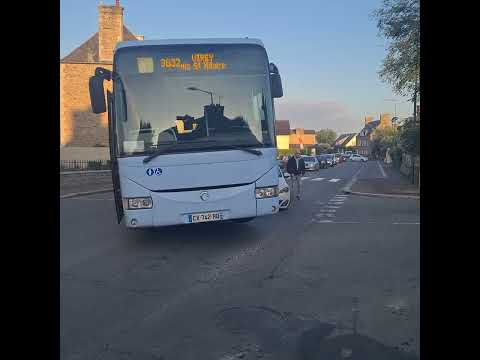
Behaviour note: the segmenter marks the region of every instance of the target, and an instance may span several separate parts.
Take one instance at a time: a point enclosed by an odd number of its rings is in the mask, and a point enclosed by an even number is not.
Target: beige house
[[[143,40],[143,36],[135,35],[124,25],[123,16],[123,8],[118,0],[114,5],[98,5],[98,31],[76,49],[60,60],[60,143],[62,147],[89,147],[108,146],[107,114],[95,114],[91,112],[90,99],[88,87],[89,79],[94,73],[96,67],[100,66],[112,70],[114,48],[119,41],[136,40]],[[111,82],[105,82],[105,87],[111,89]]]

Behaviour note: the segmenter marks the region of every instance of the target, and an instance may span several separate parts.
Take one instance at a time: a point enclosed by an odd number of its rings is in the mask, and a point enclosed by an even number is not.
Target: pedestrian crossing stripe
[[[342,179],[335,178],[326,180],[328,179],[321,177],[315,178],[305,177],[307,176],[300,178],[303,180],[317,181],[321,181],[325,180],[329,182],[335,183],[342,180]]]

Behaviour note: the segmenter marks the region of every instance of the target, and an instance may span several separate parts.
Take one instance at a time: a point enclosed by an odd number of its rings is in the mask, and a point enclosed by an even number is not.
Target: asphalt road
[[[303,335],[310,329],[330,324],[335,327],[331,336],[351,334],[354,330],[390,347],[397,347],[414,354],[419,354],[419,252],[420,238],[419,201],[344,195],[341,190],[357,172],[360,178],[383,177],[379,168],[370,163],[342,163],[336,167],[307,173],[303,183],[303,195],[301,201],[294,201],[291,208],[276,215],[258,218],[246,224],[226,223],[197,224],[146,230],[129,230],[116,223],[112,194],[105,194],[61,200],[61,309],[61,359],[182,359],[301,359]],[[351,350],[342,348],[342,358],[348,357]]]

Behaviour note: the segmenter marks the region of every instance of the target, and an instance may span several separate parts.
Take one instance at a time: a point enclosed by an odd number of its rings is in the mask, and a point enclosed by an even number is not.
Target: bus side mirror
[[[276,65],[272,63],[269,64],[270,78],[271,88],[272,98],[281,98],[283,95],[283,89],[280,75],[278,69]]]
[[[91,106],[93,113],[97,114],[106,112],[106,107],[103,83],[104,79],[100,77],[95,75],[90,78],[89,83],[89,87]]]
[[[281,78],[279,74],[270,74],[272,99],[273,98],[281,98],[283,95],[283,90],[282,85]]]
[[[95,70],[95,75],[90,78],[89,83],[89,89],[91,105],[93,113],[97,114],[106,112],[106,107],[104,87],[103,84],[104,80],[111,80],[111,71],[100,67]]]

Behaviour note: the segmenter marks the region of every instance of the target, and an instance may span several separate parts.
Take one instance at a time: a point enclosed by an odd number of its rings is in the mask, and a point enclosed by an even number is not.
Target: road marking
[[[314,178],[316,179],[312,179],[312,181],[321,181],[325,179],[326,178]]]
[[[341,207],[339,206],[325,206],[327,208],[334,209],[338,209]]]
[[[334,182],[335,183],[339,181],[341,181],[341,179],[337,179],[336,178],[328,180],[330,182]]]
[[[420,222],[401,222],[403,223],[397,222],[390,223],[388,222],[372,222],[368,221],[364,222],[360,221],[350,221],[320,220],[314,220],[315,223],[327,223],[340,224],[374,224],[395,225],[420,225]]]
[[[330,209],[320,209],[319,211],[322,213],[332,213],[336,212],[336,210]]]
[[[335,217],[335,215],[331,213],[320,213],[315,215],[317,217]]]
[[[310,179],[310,177],[301,177],[301,180],[305,180]]]
[[[383,178],[387,178],[387,176],[382,166],[378,160],[375,162],[377,162],[377,166],[378,165],[383,177]]]

